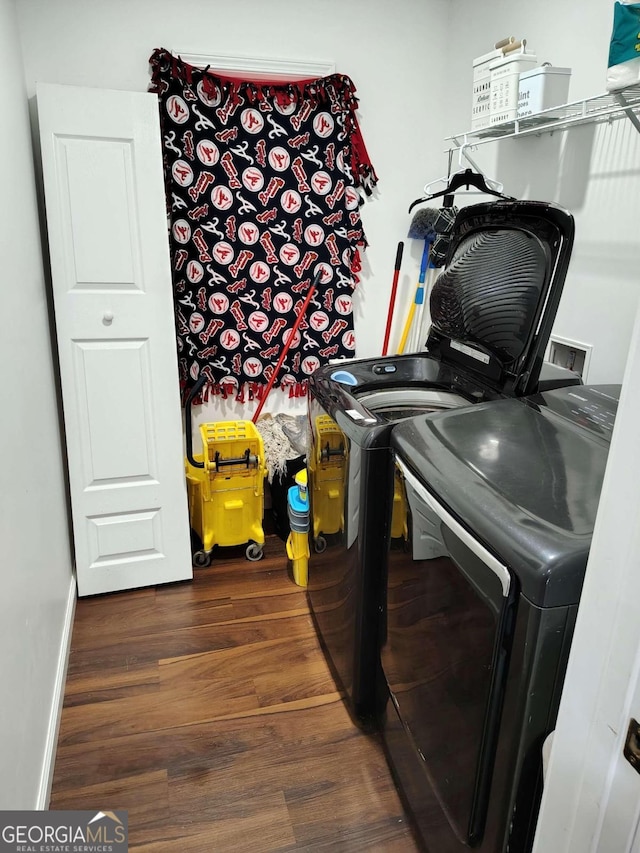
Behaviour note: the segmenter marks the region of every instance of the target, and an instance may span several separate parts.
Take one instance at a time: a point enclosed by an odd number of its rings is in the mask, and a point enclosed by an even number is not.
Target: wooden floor
[[[78,600],[50,807],[54,809],[128,809],[131,851],[223,851],[364,850],[412,852],[418,850],[389,773],[379,740],[356,729],[344,708],[316,639],[304,592],[290,580],[282,541],[268,536],[263,562],[246,562],[241,549],[196,572],[193,582]]]

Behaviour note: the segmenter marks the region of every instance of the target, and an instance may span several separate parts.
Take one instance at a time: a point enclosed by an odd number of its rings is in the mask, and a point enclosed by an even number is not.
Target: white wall
[[[608,125],[581,127],[549,136],[507,140],[478,147],[471,154],[490,176],[504,182],[505,191],[518,197],[555,201],[571,210],[576,220],[576,241],[571,264],[553,333],[594,346],[588,382],[621,382],[638,301],[637,260],[640,249],[640,135],[627,120]],[[443,136],[469,129],[472,79],[470,58],[486,53],[499,38],[512,35],[527,38],[527,49],[537,54],[539,61],[573,68],[569,94],[570,101],[603,93],[614,3],[591,0],[579,3],[539,0],[534,4],[504,0],[453,0],[449,28],[458,64],[449,84]]]
[[[74,593],[58,415],[41,254],[28,113],[13,0],[0,0],[0,64],[2,76],[4,122],[0,142],[0,160],[4,165],[3,189],[0,195],[0,366],[2,397],[0,425],[0,685],[0,809],[42,807],[46,801],[49,747],[55,748],[56,702],[64,657],[66,635]]]
[[[445,91],[437,83],[446,47],[444,39],[448,0],[407,0],[391,5],[385,0],[320,0],[314,3],[295,3],[290,0],[236,0],[232,3],[217,0],[111,0],[101,3],[78,0],[18,0],[28,92],[32,93],[37,81],[145,91],[149,85],[148,58],[155,47],[165,47],[177,52],[236,54],[242,56],[334,60],[337,70],[352,77],[360,99],[360,121],[366,145],[380,180],[375,196],[365,204],[362,215],[370,247],[366,253],[361,285],[354,299],[358,357],[373,356],[381,352],[397,242],[405,238],[411,219],[406,210],[434,170],[444,170],[441,117]],[[405,311],[414,287],[422,247],[409,240],[406,247],[397,305]],[[220,417],[247,417],[251,409],[226,405]],[[266,411],[289,401],[278,391],[274,391]]]

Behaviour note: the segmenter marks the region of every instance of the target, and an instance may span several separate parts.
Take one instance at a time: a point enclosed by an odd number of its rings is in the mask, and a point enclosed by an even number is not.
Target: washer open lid
[[[567,272],[574,236],[574,220],[569,212],[554,204],[534,201],[506,201],[477,204],[461,209],[454,224],[445,269],[435,282],[430,299],[431,326],[426,346],[429,355],[477,377],[479,381],[502,393],[518,396],[534,393]]]

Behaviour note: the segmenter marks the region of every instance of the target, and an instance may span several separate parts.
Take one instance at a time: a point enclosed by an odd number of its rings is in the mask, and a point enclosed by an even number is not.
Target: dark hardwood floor
[[[247,562],[243,549],[229,549],[208,568],[196,570],[193,582],[78,600],[50,807],[54,809],[128,809],[131,851],[220,851],[369,850],[411,853],[417,849],[377,738],[357,730],[344,707],[316,639],[304,591],[290,580],[283,542],[270,535],[262,562]]]

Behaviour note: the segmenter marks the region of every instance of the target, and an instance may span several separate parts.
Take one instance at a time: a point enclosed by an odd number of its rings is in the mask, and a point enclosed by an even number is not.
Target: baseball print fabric
[[[355,88],[348,76],[337,74],[314,80],[281,83],[237,80],[189,65],[162,48],[151,55],[152,91],[159,95],[181,384],[186,392],[203,373],[209,378],[204,394],[234,395],[240,402],[259,397],[270,378],[314,277],[321,272],[319,285],[275,382],[294,396],[305,395],[308,376],[322,363],[356,355],[351,296],[360,267],[360,250],[366,246],[359,209],[377,181],[357,123]]]

